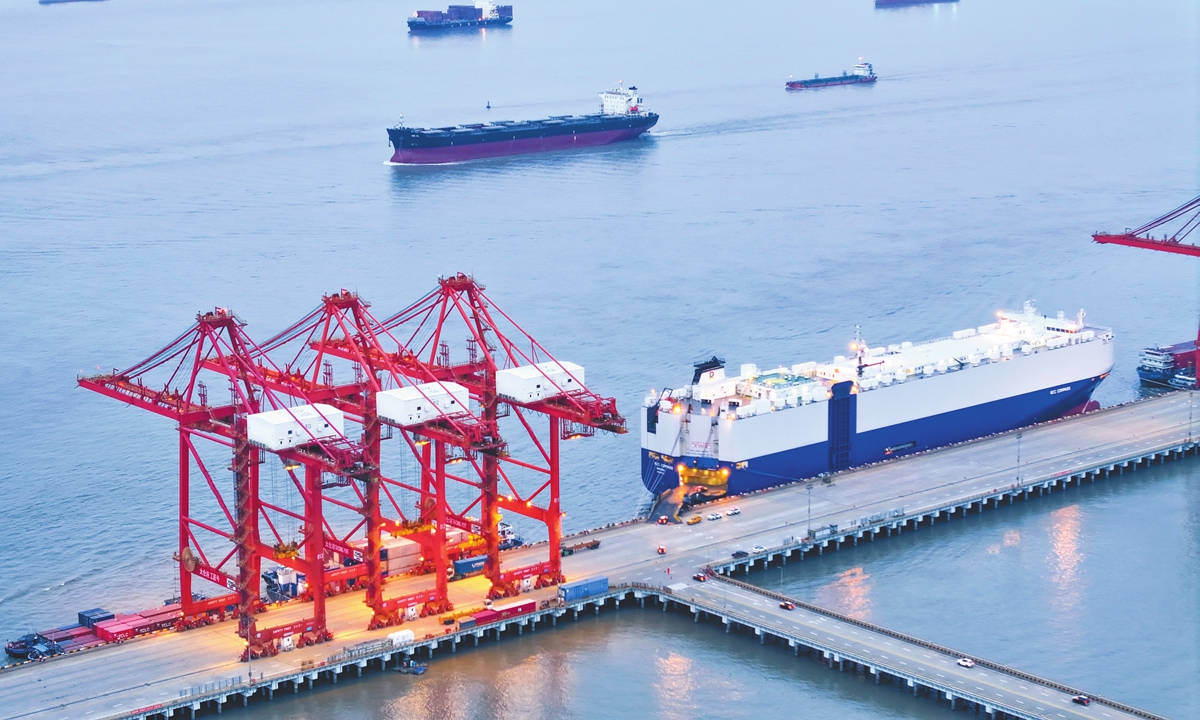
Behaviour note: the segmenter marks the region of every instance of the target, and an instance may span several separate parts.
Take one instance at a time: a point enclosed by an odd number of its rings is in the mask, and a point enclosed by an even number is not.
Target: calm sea
[[[1115,328],[1118,366],[1096,396],[1105,404],[1136,398],[1135,355],[1143,345],[1187,340],[1196,328],[1200,275],[1195,260],[1091,244],[1091,232],[1139,225],[1197,194],[1200,10],[1194,1],[974,0],[884,10],[862,0],[717,4],[615,0],[600,5],[532,0],[516,5],[513,28],[418,39],[404,31],[411,0],[121,0],[41,6],[32,0],[0,0],[0,630],[4,636],[69,621],[82,607],[143,608],[173,594],[174,440],[170,423],[75,388],[77,373],[132,365],[177,336],[201,309],[232,307],[264,339],[339,288],[358,290],[384,316],[423,295],[441,274],[474,272],[497,302],[557,355],[584,365],[592,388],[617,398],[637,429],[636,406],[647,388],[686,382],[692,360],[718,352],[731,362],[788,363],[840,354],[859,324],[869,343],[918,340],[975,325],[1028,299]],[[799,595],[1181,718],[1199,716],[1200,469],[1183,464],[810,563],[777,579]],[[385,678],[249,713],[286,717],[697,716],[935,717],[940,709],[676,618],[629,613],[455,657],[422,680]],[[593,111],[599,89],[631,83],[662,118],[649,138],[609,148],[430,168],[389,168],[385,129],[400,118],[419,127]],[[630,516],[643,501],[636,434],[571,444],[564,459],[570,530]],[[877,85],[787,94],[785,79],[846,71],[862,56],[881,74]]]

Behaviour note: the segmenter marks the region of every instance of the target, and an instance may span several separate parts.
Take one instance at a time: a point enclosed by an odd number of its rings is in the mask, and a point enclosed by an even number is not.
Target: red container
[[[80,637],[93,634],[93,631],[86,627],[80,626],[64,631],[68,633],[71,638],[80,638]]]
[[[473,614],[474,619],[475,618],[477,625],[482,625],[500,619],[499,615],[500,614],[493,610],[484,610]]]
[[[96,631],[98,638],[107,642],[114,642],[124,640],[133,637],[135,633],[134,629],[124,624],[116,623],[108,624],[104,627],[97,626]]]
[[[182,609],[173,609],[172,610],[154,611],[155,612],[147,611],[141,616],[150,619],[164,619],[177,620],[183,617]]]
[[[125,624],[133,630],[135,634],[145,634],[157,629],[153,621],[145,618],[138,617],[135,619],[131,619]]]
[[[96,635],[91,633],[75,638],[73,642],[75,643],[74,648],[77,649],[89,647],[104,642]]]
[[[72,636],[68,631],[56,630],[51,631],[47,631],[39,633],[40,635],[48,640],[59,643],[69,640]]]
[[[493,609],[497,614],[497,619],[505,619],[532,612],[536,610],[536,600],[523,603],[516,603],[501,607],[494,607]]]

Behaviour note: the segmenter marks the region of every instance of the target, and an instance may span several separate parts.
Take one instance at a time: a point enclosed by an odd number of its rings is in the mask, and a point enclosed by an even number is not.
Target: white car
[[[740,508],[736,507],[731,509],[725,513],[729,516],[733,516],[741,514]]]
[[[971,668],[975,666],[975,661],[969,658],[963,658],[957,659],[957,664],[962,667],[967,668]]]
[[[762,553],[766,551],[765,546],[757,545],[751,548],[751,553]]]
[[[722,518],[722,514],[718,512],[712,512],[707,517],[708,520],[718,520]]]

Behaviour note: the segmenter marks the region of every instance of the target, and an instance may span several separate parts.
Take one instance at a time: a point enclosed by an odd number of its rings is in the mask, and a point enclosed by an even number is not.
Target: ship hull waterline
[[[1060,418],[1087,409],[1092,393],[1107,374],[1068,384],[1069,391],[1055,394],[1041,390],[955,410],[865,432],[854,434],[851,443],[851,468],[938,448]],[[687,456],[672,457],[643,448],[641,456],[642,479],[646,488],[656,496],[680,486],[680,475],[677,468],[679,463],[728,472],[726,494],[738,495],[814,477],[833,470],[830,459],[830,442],[824,441],[735,463]]]
[[[583,133],[555,135],[436,147],[414,148],[397,148],[389,162],[394,165],[417,164],[448,164],[480,159],[543,152],[602,146],[637,138],[646,132],[650,127],[634,127]]]

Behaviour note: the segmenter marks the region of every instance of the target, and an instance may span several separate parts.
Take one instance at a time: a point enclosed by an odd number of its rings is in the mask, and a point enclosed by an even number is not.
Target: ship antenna
[[[399,119],[395,127],[399,128],[403,128],[404,126],[404,117],[402,113],[401,113],[399,117]]]

